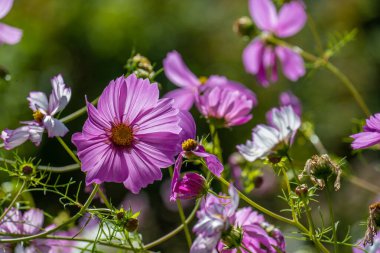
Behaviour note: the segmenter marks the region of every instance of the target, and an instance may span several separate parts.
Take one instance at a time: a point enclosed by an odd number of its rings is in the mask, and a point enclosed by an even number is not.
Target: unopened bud
[[[302,185],[297,186],[295,190],[295,192],[298,196],[302,196],[307,194],[308,190],[308,186],[306,184],[302,184]]]
[[[29,177],[30,176],[34,174],[35,172],[35,168],[33,164],[22,164],[20,167],[21,173],[24,175]]]
[[[236,20],[233,25],[233,31],[239,35],[242,36],[250,36],[253,34],[254,30],[254,25],[252,21],[249,17],[245,16],[243,16]]]
[[[222,240],[223,242],[226,246],[226,248],[231,249],[238,248],[241,246],[243,235],[242,229],[238,227],[230,227],[227,231],[223,232],[222,236]]]
[[[139,223],[138,219],[134,218],[129,218],[126,222],[125,224],[125,228],[128,232],[132,232],[136,230],[138,227]]]
[[[142,78],[151,78],[153,77],[155,72],[151,63],[148,58],[145,57],[139,54],[136,54],[136,55],[129,59],[128,60],[126,65],[125,66],[128,72],[128,74],[130,74],[134,73],[137,77]]]
[[[261,176],[257,176],[254,180],[254,184],[256,190],[257,189],[261,187],[264,182],[264,177],[260,175]]]

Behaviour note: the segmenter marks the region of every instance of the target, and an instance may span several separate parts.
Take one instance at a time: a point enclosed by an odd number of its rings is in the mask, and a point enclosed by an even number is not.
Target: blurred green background
[[[0,45],[0,65],[8,69],[12,77],[10,82],[2,81],[0,85],[1,117],[0,128],[17,128],[20,120],[27,120],[33,118],[28,107],[26,97],[31,90],[39,90],[50,93],[50,78],[61,72],[67,84],[71,86],[73,93],[72,100],[62,115],[66,115],[83,106],[85,94],[91,99],[98,96],[109,81],[123,74],[123,66],[133,50],[146,56],[160,68],[166,53],[174,49],[180,52],[191,70],[197,75],[221,74],[244,84],[258,95],[259,105],[253,110],[254,118],[249,124],[220,132],[226,160],[236,146],[249,138],[252,127],[265,121],[265,112],[270,108],[278,105],[278,95],[281,91],[292,90],[303,102],[303,119],[313,122],[317,133],[328,150],[341,157],[346,157],[352,166],[352,173],[380,185],[379,153],[368,151],[359,160],[352,156],[349,144],[345,139],[355,128],[355,119],[363,119],[363,115],[348,92],[335,76],[323,69],[314,70],[296,83],[292,83],[281,77],[279,82],[267,88],[263,88],[256,83],[255,78],[245,73],[240,55],[248,42],[232,32],[232,25],[237,18],[249,15],[247,0],[106,0],[16,0],[11,12],[2,22],[23,29],[24,35],[21,42],[14,46]],[[372,112],[380,111],[380,21],[380,2],[368,0],[308,0],[307,10],[314,20],[325,47],[331,34],[358,29],[356,40],[347,45],[332,60],[353,82],[364,97]],[[366,219],[368,205],[375,195],[344,181],[341,191],[335,194],[336,214],[342,227],[353,226],[354,241],[363,235],[364,227],[358,224]],[[159,191],[161,182],[157,182],[143,191],[149,196],[150,206],[148,220],[150,225],[142,231],[145,243],[153,240],[177,225],[179,221],[175,211],[168,210],[162,203]],[[63,165],[73,163],[56,141],[45,136],[42,144],[37,150],[30,142],[17,149],[22,156],[36,156],[45,164]],[[307,25],[300,33],[288,41],[314,53],[318,52],[310,29]],[[316,151],[301,137],[297,142],[292,153],[299,167]],[[282,201],[274,197],[281,192],[277,189],[264,196],[254,195],[256,200],[274,210],[284,207]],[[164,252],[186,252],[185,241],[181,233],[180,240],[171,240],[156,248]],[[107,193],[115,203],[119,203],[127,192],[121,185],[106,184]],[[305,243],[288,239],[288,252],[312,252]],[[52,206],[49,201],[55,196],[35,196],[37,205],[57,213],[57,205]],[[157,79],[163,86],[162,94],[175,88],[162,73]],[[79,131],[85,119],[85,115],[67,125],[71,132]],[[207,126],[203,119],[198,119],[198,135],[207,134]],[[84,179],[83,174],[79,171],[63,175]],[[348,247],[342,247],[340,252],[352,252]],[[0,182],[9,179],[0,173]],[[288,228],[283,224],[277,224],[286,232]],[[11,157],[12,152],[1,152],[5,156]],[[318,205],[315,205],[315,214],[318,215]],[[70,133],[65,139],[69,143]]]

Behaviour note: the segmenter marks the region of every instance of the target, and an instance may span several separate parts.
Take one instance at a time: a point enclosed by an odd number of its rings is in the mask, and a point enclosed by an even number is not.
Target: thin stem
[[[144,246],[144,249],[149,249],[154,247],[168,240],[176,235],[183,229],[184,229],[184,224],[182,224],[169,233],[162,237]],[[198,199],[194,208],[191,213],[188,217],[185,222],[187,224],[189,224],[195,216],[197,210],[198,210],[200,203],[200,199]]]
[[[324,53],[322,42],[318,33],[317,28],[316,30],[316,25],[314,21],[314,20],[311,15],[308,15],[308,25],[313,36],[314,40],[315,41],[317,46],[317,50],[322,54]]]
[[[106,206],[107,208],[112,210],[113,209],[112,206],[108,200],[106,196],[102,190],[100,187],[98,193],[100,197]]]
[[[327,69],[339,79],[342,80],[341,81],[349,91],[355,100],[358,105],[367,117],[371,115],[370,111],[364,100],[356,88],[346,75],[342,73],[339,69],[326,59],[316,56],[286,42],[276,38],[272,36],[267,36],[266,40],[276,45],[282,46],[293,49],[299,52],[303,58],[316,64],[323,66]]]
[[[27,183],[25,182],[27,181],[23,181],[21,186],[19,190],[18,190],[16,194],[13,198],[11,202],[8,207],[8,209],[7,207],[1,215],[0,218],[0,223],[6,215],[14,205],[19,197],[22,193],[25,188]]]
[[[65,117],[60,119],[61,122],[66,123],[71,121],[79,117],[85,113],[86,113],[87,109],[87,106],[85,106]],[[95,99],[91,102],[94,105],[96,105],[98,101],[99,97]]]
[[[38,164],[37,169],[49,172],[59,173],[64,172],[68,172],[76,170],[80,168],[80,165],[76,164],[70,164],[72,165],[68,165],[59,167],[55,167],[47,165],[39,165]],[[5,163],[12,164],[16,164],[16,161],[11,160],[2,158],[0,156],[0,161]]]
[[[330,187],[328,184],[327,189],[328,189],[326,193],[328,202],[330,216],[331,218],[332,228],[333,236],[334,248],[334,252],[336,253],[338,252],[337,235],[335,223],[335,218],[333,208],[332,200],[331,196],[331,192],[332,192]]]
[[[287,177],[287,173],[284,167],[281,167],[281,170],[284,176],[284,179],[286,184],[289,197],[290,201],[290,207],[292,211],[292,217],[294,221],[296,221],[298,220],[297,215],[293,208],[294,204],[293,200],[290,195],[291,195],[291,189],[288,176]]]
[[[77,157],[73,152],[66,144],[61,137],[58,136],[56,137],[57,139],[66,151],[70,156],[77,164],[81,164],[80,160]]]
[[[220,140],[215,125],[210,123],[209,126],[212,140],[213,144],[213,153],[216,154],[221,163],[223,163],[222,151],[220,143]]]
[[[28,241],[33,239],[42,238],[59,230],[69,224],[76,221],[79,218],[83,215],[91,203],[97,192],[99,188],[99,187],[98,183],[94,188],[89,197],[81,209],[72,217],[62,224],[51,229],[37,234],[26,236],[15,238],[0,238],[0,243],[15,243],[23,241]]]
[[[192,242],[191,235],[188,227],[186,221],[186,219],[181,202],[178,198],[176,201],[180,218],[183,226],[184,227],[184,231],[186,239],[189,249],[191,248]],[[169,167],[169,172],[171,177],[173,177],[173,168],[171,167]]]

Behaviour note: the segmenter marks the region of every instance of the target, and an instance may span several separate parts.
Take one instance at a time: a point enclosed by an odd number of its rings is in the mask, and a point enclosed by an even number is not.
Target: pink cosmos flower
[[[216,86],[214,87],[210,87],[197,97],[196,105],[201,114],[207,118],[211,122],[215,124],[219,127],[230,127],[234,126],[241,125],[251,120],[252,116],[251,112],[252,108],[256,105],[256,101],[239,90],[235,89],[225,88]]]
[[[2,23],[0,23],[0,45],[3,44],[9,44],[11,45],[16,44],[20,41],[22,36],[22,32],[20,29],[12,27]],[[0,19],[4,18],[9,12],[11,9],[13,5],[13,0],[0,0]]]
[[[171,195],[170,200],[174,201],[177,197],[176,189],[178,189],[177,183],[178,185],[181,181],[180,176],[180,171],[182,164],[184,158],[203,158],[208,168],[214,175],[219,177],[224,168],[221,163],[215,155],[207,153],[204,147],[198,143],[195,139],[196,133],[196,127],[195,122],[192,116],[189,112],[185,111],[181,111],[180,116],[181,117],[180,126],[182,127],[182,131],[180,135],[180,139],[182,144],[182,150],[179,154],[175,163],[172,181],[171,188]]]
[[[352,135],[350,137],[354,139],[354,140],[351,145],[353,149],[362,149],[370,147],[380,143],[380,113],[376,113],[366,120],[366,124],[363,128],[363,132]]]
[[[180,87],[181,88],[171,91],[164,96],[175,99],[175,106],[180,109],[184,110],[188,110],[192,107],[197,96],[204,91],[204,89],[216,86],[224,87],[228,87],[231,89],[239,90],[256,103],[256,96],[252,91],[246,88],[242,84],[229,80],[225,77],[221,76],[213,75],[208,78],[206,77],[197,77],[188,69],[181,56],[177,51],[169,52],[163,62],[164,70],[167,77],[171,82]]]
[[[11,208],[3,220],[0,221],[0,233],[16,234],[23,235],[31,235],[36,234],[44,230],[48,230],[53,228],[53,226],[50,226],[44,229],[42,228],[44,219],[43,211],[39,209],[34,208],[29,210],[23,214],[16,208]],[[28,253],[35,252],[49,252],[50,246],[45,240],[41,239],[36,239],[27,244],[19,244],[15,245],[9,244],[1,244],[0,249],[6,252],[13,252],[12,249],[16,252],[24,252]]]
[[[245,249],[247,249],[251,252],[274,253],[281,252],[285,252],[285,242],[281,232],[277,229],[271,228],[265,221],[263,216],[248,207],[240,209],[236,211],[239,203],[239,198],[237,192],[232,185],[229,189],[230,199],[223,198],[218,198],[213,195],[208,195],[206,199],[202,202],[200,211],[197,212],[198,221],[192,230],[198,235],[191,248],[190,253],[214,253],[218,252],[225,253],[235,253],[239,252],[248,253]]]
[[[65,125],[53,116],[62,111],[67,105],[71,97],[71,89],[65,85],[64,81],[61,75],[57,75],[51,81],[53,90],[48,99],[45,93],[41,92],[30,92],[28,99],[29,103],[29,107],[33,112],[34,121],[26,121],[20,122],[25,125],[14,130],[5,129],[1,134],[1,138],[4,142],[4,148],[8,150],[12,149],[22,144],[28,140],[32,141],[37,147],[41,142],[43,133],[46,128],[49,137],[61,136],[62,138],[69,131]]]
[[[82,171],[86,172],[86,184],[108,182],[124,182],[124,186],[132,192],[137,193],[144,187],[162,178],[161,168],[166,168],[174,163],[174,157],[178,151],[179,135],[182,129],[179,125],[179,110],[174,108],[172,99],[159,99],[159,91],[156,83],[151,84],[147,79],[138,78],[133,74],[126,78],[123,76],[111,82],[104,90],[99,99],[97,108],[87,101],[88,117],[81,133],[75,133],[72,137],[72,141],[78,150],[78,155],[82,163]]]
[[[302,113],[302,105],[298,97],[294,95],[291,91],[285,91],[287,92],[282,92],[279,97],[280,105],[281,106],[288,106],[288,105],[292,106],[293,109],[296,114],[300,117],[301,117]]]
[[[262,86],[267,87],[272,82],[276,82],[278,78],[276,58],[281,62],[283,73],[290,80],[295,81],[305,74],[304,62],[302,58],[299,54],[296,49],[279,46],[274,46],[266,43],[265,38],[265,34],[269,34],[284,38],[289,37],[294,35],[302,29],[307,19],[303,4],[298,1],[292,1],[283,5],[278,14],[275,6],[271,0],[249,0],[249,7],[251,15],[256,26],[264,32],[264,36],[256,37],[245,49],[243,53],[243,63],[247,72],[251,74],[256,75],[259,82]]]
[[[264,125],[262,124],[255,127],[252,131],[252,140],[248,140],[246,144],[242,144],[237,146],[238,151],[244,156],[246,160],[252,162],[260,158],[267,156],[272,153],[277,151],[278,148],[283,148],[287,149],[292,143],[296,133],[301,124],[301,121],[299,117],[294,111],[291,106],[284,106],[286,107],[274,108],[267,114],[267,120],[270,125]]]
[[[207,194],[207,182],[205,178],[201,175],[197,174],[199,173],[187,172],[183,177],[178,179],[178,180],[175,184],[173,191],[173,198],[176,199],[185,199],[183,200],[197,198]]]

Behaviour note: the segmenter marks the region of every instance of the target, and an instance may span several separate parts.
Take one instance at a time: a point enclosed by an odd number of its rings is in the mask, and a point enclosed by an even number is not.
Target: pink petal
[[[35,111],[40,110],[42,109],[42,113],[46,114],[48,111],[48,100],[46,94],[42,92],[30,92],[28,97],[27,99],[29,102],[29,106],[31,110]]]
[[[273,31],[278,21],[277,22],[278,19],[276,9],[272,1],[268,0],[250,0],[249,3],[249,9],[254,22],[261,30],[268,31]]]
[[[189,139],[195,139],[196,135],[196,125],[193,117],[190,112],[186,111],[182,110],[184,111],[180,111],[179,115],[180,119],[179,126],[182,128],[180,141],[181,143],[186,140]]]
[[[165,94],[164,98],[170,98],[174,99],[174,106],[179,109],[184,110],[190,110],[193,105],[194,101],[194,96],[195,94],[193,90],[185,88],[180,88],[171,91]]]
[[[279,13],[278,23],[275,29],[275,34],[280,37],[287,37],[291,36],[295,34],[301,30],[305,24],[307,20],[307,15],[303,6],[300,2],[296,1],[292,1],[292,2],[284,4]]]
[[[184,152],[181,152],[178,156],[175,162],[175,163],[172,180],[171,183],[171,192],[170,201],[175,201],[176,199],[176,194],[174,191],[176,187],[177,181],[179,180],[181,167],[182,166],[183,156]]]
[[[284,74],[289,80],[294,81],[298,80],[301,77],[305,74],[305,70],[303,58],[297,53],[290,49],[285,47],[282,47],[278,46],[275,50],[278,58],[279,58],[281,62],[282,68]]]
[[[34,234],[41,230],[43,225],[44,217],[43,211],[39,209],[33,208],[24,213],[23,217],[23,221],[25,222],[23,225],[23,230],[24,234]]]
[[[71,98],[71,90],[64,82],[63,78],[60,74],[52,78],[51,82],[52,86],[52,92],[49,98],[49,114],[52,115],[56,114],[58,112],[62,111],[67,105]]]
[[[163,62],[163,63],[165,74],[170,81],[180,87],[195,87],[200,86],[200,83],[198,79],[188,68],[184,62],[180,54],[176,51],[171,51],[173,52],[168,53],[166,57]]]
[[[13,0],[0,0],[0,19],[4,17],[8,14],[11,9],[13,4]]]
[[[0,44],[9,44],[11,45],[16,44],[21,40],[22,36],[22,30],[21,30],[17,28],[0,23]]]
[[[367,148],[380,143],[380,133],[378,132],[362,132],[349,136],[352,138],[354,138],[354,140],[351,145],[353,149],[362,149]]]
[[[254,75],[258,74],[260,67],[262,63],[263,59],[262,59],[265,46],[263,42],[259,39],[255,39],[244,49],[242,59],[243,57],[243,62],[246,72],[247,72]]]

